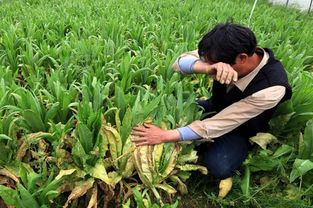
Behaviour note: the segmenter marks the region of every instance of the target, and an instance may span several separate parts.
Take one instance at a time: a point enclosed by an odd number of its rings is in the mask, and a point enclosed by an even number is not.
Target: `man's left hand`
[[[163,130],[152,124],[143,124],[142,126],[138,126],[133,128],[132,135],[132,142],[134,142],[136,146],[147,145],[160,144],[158,143],[170,142],[179,141],[180,135],[178,131],[179,130]]]

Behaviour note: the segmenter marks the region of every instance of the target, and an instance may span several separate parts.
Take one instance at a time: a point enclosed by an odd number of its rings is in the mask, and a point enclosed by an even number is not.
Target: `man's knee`
[[[215,164],[214,166],[210,165],[207,165],[208,170],[210,174],[217,178],[222,179],[224,179],[230,177],[234,174],[235,170],[236,169],[230,166],[232,165],[228,164],[222,163],[217,165]]]
[[[202,155],[203,162],[206,166],[211,174],[221,179],[229,177],[234,174],[236,169],[240,167],[247,156],[248,152],[248,143],[245,138],[234,135],[225,135],[219,138],[213,143],[209,145],[200,152],[199,155]]]

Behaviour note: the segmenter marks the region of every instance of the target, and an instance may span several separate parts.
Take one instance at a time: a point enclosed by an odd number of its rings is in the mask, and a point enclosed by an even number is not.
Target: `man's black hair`
[[[255,35],[249,28],[237,24],[231,23],[226,23],[224,24],[218,24],[204,36],[201,40],[198,45],[198,52],[200,57],[213,62],[222,62],[230,64],[235,64],[235,60],[237,55],[241,53],[245,53],[249,56],[253,55],[256,49],[257,43]]]

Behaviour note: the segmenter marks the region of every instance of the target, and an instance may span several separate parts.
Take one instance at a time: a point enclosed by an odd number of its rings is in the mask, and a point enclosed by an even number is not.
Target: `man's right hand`
[[[238,79],[238,73],[228,64],[221,62],[216,63],[214,64],[210,64],[201,60],[199,60],[195,62],[193,66],[193,70],[196,74],[197,73],[207,74],[213,77],[214,79],[222,84],[229,84],[232,82],[236,82]]]
[[[236,82],[238,79],[238,73],[228,64],[221,62],[220,62],[210,65],[207,66],[207,74],[212,75],[215,80],[220,82],[222,84],[229,84],[232,82]]]

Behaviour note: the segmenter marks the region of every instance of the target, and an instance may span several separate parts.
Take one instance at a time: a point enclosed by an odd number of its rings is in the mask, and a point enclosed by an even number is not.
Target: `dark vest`
[[[263,49],[269,53],[269,58],[268,62],[258,73],[243,92],[236,87],[234,87],[228,92],[226,92],[226,85],[218,82],[214,81],[213,85],[211,101],[212,106],[212,110],[217,113],[228,106],[261,90],[273,86],[278,85],[286,87],[286,92],[280,103],[285,101],[291,98],[292,92],[291,86],[289,85],[287,75],[281,63],[277,60],[275,58],[272,51],[269,49]],[[234,133],[249,137],[254,136],[258,132],[264,132],[268,130],[268,124],[278,105],[273,108],[265,111],[259,115],[249,120],[232,131],[231,133]]]

